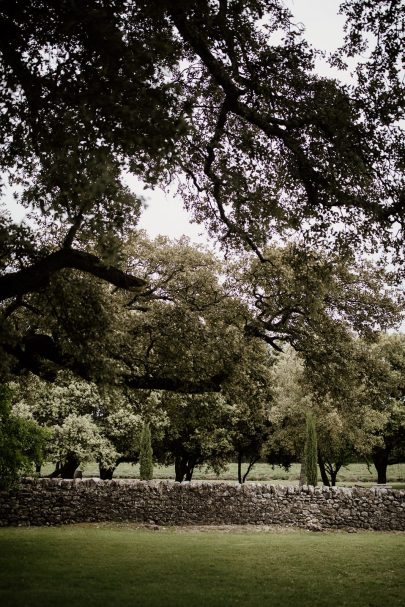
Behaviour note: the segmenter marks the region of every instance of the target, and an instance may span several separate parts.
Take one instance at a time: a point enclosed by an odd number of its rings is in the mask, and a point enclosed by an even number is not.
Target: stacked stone
[[[372,488],[300,487],[250,483],[245,485],[222,483],[198,482],[186,483],[126,480],[102,481],[98,479],[23,479],[20,485],[13,490],[0,492],[0,525],[54,525],[84,522],[99,522],[106,521],[143,523],[159,525],[241,525],[245,524],[296,526],[314,530],[331,529],[344,529],[405,530],[405,492],[381,487]]]

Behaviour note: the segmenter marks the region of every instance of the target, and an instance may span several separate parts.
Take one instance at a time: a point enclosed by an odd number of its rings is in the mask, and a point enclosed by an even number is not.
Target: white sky
[[[139,225],[143,229],[152,237],[162,234],[177,238],[184,234],[190,237],[193,242],[207,243],[208,237],[203,226],[192,223],[189,214],[183,209],[181,199],[166,194],[160,190],[144,190],[138,180],[128,175],[126,180],[129,187],[139,194],[144,196],[148,205],[147,209],[143,212]],[[335,50],[341,44],[343,35],[342,30],[344,18],[337,15],[340,0],[285,0],[286,4],[296,18],[297,22],[303,23],[306,28],[306,37],[314,47],[330,52]],[[15,220],[20,222],[24,217],[25,213],[24,209],[18,207],[12,199],[11,193],[8,189],[4,195],[4,199]],[[330,76],[338,76],[326,63],[322,62],[317,66],[317,71],[323,75]]]

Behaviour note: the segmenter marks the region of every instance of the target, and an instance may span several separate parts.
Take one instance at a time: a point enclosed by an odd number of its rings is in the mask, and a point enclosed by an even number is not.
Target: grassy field
[[[365,532],[355,534],[339,533],[314,533],[292,530],[261,532],[249,530],[236,532],[168,529],[155,531],[122,526],[82,526],[59,528],[9,528],[0,530],[0,604],[4,607],[81,607],[108,606],[130,607],[223,607],[239,605],[246,607],[262,605],[312,607],[331,606],[382,607],[401,607],[405,601],[405,535]]]
[[[299,464],[293,464],[288,472],[279,467],[272,468],[269,464],[257,463],[249,475],[248,481],[261,482],[272,482],[280,484],[297,484],[299,477]],[[351,464],[347,467],[342,468],[338,476],[338,484],[349,486],[358,483],[363,483],[367,485],[376,484],[376,472],[373,465],[369,470],[366,464]],[[237,481],[237,464],[230,464],[227,469],[218,476],[212,471],[208,471],[204,468],[196,470],[193,476],[193,480],[216,480]],[[401,488],[405,487],[405,463],[403,464],[396,464],[388,467],[388,482],[395,487]],[[139,478],[139,465],[120,464],[114,473],[114,477],[120,478]],[[175,479],[174,466],[155,466],[154,471],[154,479]],[[84,466],[84,476],[98,476],[99,472],[96,464]],[[53,470],[53,466],[47,465],[42,468],[42,475],[48,474]]]

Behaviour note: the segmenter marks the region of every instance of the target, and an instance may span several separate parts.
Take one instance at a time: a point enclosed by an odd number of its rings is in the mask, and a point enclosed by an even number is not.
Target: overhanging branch
[[[31,334],[24,337],[20,345],[14,346],[9,344],[3,346],[6,353],[14,358],[15,362],[12,371],[16,375],[29,371],[47,380],[53,381],[56,377],[57,370],[61,368],[69,370],[86,380],[91,381],[95,380],[93,371],[80,361],[75,360],[70,356],[66,357],[50,335]],[[156,375],[131,375],[121,378],[122,384],[131,389],[162,390],[184,393],[220,392],[221,384],[228,378],[225,372],[202,380],[193,380],[170,377],[163,377]]]
[[[294,124],[276,118],[268,113],[263,115],[241,100],[246,91],[237,86],[225,65],[215,57],[200,31],[186,15],[183,7],[170,0],[167,3],[167,10],[176,28],[184,40],[200,58],[214,80],[222,89],[226,98],[227,111],[233,113],[241,119],[260,130],[270,139],[275,139],[281,142],[292,155],[294,159],[299,178],[305,189],[309,203],[315,206],[319,204],[319,191],[328,185],[327,180],[315,170],[300,142],[291,134],[290,129]]]
[[[47,286],[53,274],[65,268],[74,269],[93,275],[119,288],[130,290],[141,290],[147,285],[144,280],[111,266],[107,266],[101,259],[94,255],[85,252],[72,249],[63,249],[49,255],[32,265],[19,271],[13,272],[0,276],[0,301],[23,295],[30,292],[35,292]]]

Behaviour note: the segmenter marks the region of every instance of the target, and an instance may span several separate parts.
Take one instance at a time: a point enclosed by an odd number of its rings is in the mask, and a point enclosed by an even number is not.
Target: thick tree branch
[[[260,329],[256,326],[252,324],[248,324],[245,328],[245,335],[249,337],[256,337],[262,340],[271,346],[275,350],[279,352],[283,352],[283,349],[275,342],[280,341],[288,341],[288,338],[284,336],[273,335],[273,336],[268,335],[265,331]]]
[[[22,296],[18,296],[6,307],[3,315],[5,319],[13,314],[17,310],[22,307],[33,312],[38,315],[40,315],[40,311],[36,308],[23,300]]]
[[[190,394],[210,392],[219,392],[222,384],[226,378],[226,374],[218,374],[209,379],[196,382],[173,378],[165,377],[131,377],[126,380],[125,384],[132,389],[141,389],[164,390]]]
[[[184,40],[186,41],[201,59],[215,79],[222,87],[227,97],[236,99],[244,93],[243,89],[238,88],[229,76],[223,65],[214,57],[197,30],[192,23],[188,21],[184,14],[184,10],[178,2],[170,0],[167,3],[168,12],[175,26]]]
[[[51,336],[39,334],[29,334],[22,340],[21,344],[14,346],[9,345],[3,346],[7,354],[13,356],[16,362],[11,372],[17,375],[23,372],[30,371],[47,380],[53,381],[59,368],[68,369],[86,380],[95,380],[86,365],[69,357],[64,356]],[[132,375],[122,378],[123,384],[132,389],[163,390],[187,393],[219,392],[227,376],[223,373],[201,381],[183,380],[178,378],[162,377],[149,375],[139,376]]]
[[[75,237],[82,224],[84,215],[84,209],[81,209],[75,218],[72,224],[67,233],[63,243],[63,248],[67,249],[71,248]]]
[[[124,272],[116,268],[104,264],[101,259],[91,254],[81,251],[70,249],[62,249],[45,257],[36,263],[19,271],[13,272],[0,276],[0,302],[13,297],[17,297],[27,293],[37,291],[47,286],[53,274],[65,268],[76,269],[100,278],[117,287],[129,290],[142,290],[146,284],[144,280]]]

